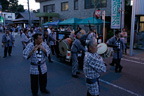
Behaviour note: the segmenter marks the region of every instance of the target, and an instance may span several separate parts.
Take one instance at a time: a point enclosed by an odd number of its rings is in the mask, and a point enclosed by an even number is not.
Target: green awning
[[[46,26],[48,26],[49,23],[51,23],[51,22],[47,22],[41,25]]]
[[[35,13],[35,16],[38,17],[59,17],[59,14],[57,13]]]
[[[78,23],[76,22],[78,22],[82,19],[75,18],[72,18],[68,19],[59,23],[59,25],[74,25]]]
[[[99,19],[97,19],[94,17],[88,17],[90,18],[86,18],[82,20],[81,21],[76,23],[77,24],[85,24],[83,25],[88,24],[103,24],[103,20]],[[106,21],[105,21],[105,23],[111,23]]]

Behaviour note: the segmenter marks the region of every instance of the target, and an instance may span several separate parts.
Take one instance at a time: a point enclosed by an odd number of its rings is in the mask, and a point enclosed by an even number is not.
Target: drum
[[[103,57],[110,57],[112,54],[112,49],[108,47],[107,46],[105,43],[101,43],[97,45],[97,53]]]
[[[59,43],[59,49],[60,53],[62,56],[66,56],[68,50],[70,50],[72,42],[72,39],[71,38],[67,38],[65,39],[60,42]]]

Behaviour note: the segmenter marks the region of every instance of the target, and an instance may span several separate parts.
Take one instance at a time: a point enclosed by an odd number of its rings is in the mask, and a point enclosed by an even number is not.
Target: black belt
[[[38,64],[31,62],[31,65],[38,66],[39,66],[45,63],[45,61],[42,63],[38,63]]]
[[[44,64],[44,62],[39,64],[34,64],[36,63],[31,62],[31,65],[38,66],[38,68],[39,74],[43,74],[42,73],[40,66],[40,65]]]
[[[95,83],[97,80],[98,82],[98,78],[92,79],[90,79],[86,78],[86,83],[91,84]]]

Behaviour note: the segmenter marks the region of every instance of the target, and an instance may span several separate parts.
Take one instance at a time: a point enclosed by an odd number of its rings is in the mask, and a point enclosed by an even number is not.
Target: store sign
[[[120,14],[119,10],[121,7],[121,0],[112,0],[111,14],[111,28],[114,29],[120,29]]]
[[[100,17],[101,13],[100,9],[99,9],[95,11],[95,17],[98,19]]]

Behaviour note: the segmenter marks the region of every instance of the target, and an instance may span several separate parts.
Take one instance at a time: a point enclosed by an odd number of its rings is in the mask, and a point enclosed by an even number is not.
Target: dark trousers
[[[30,75],[31,79],[31,89],[33,94],[37,94],[38,92],[38,86],[40,86],[40,91],[42,91],[46,90],[47,80],[47,73],[43,74],[35,75],[30,74],[32,75]]]
[[[56,45],[51,45],[51,49],[53,56],[56,52],[56,56],[59,57],[59,47]]]
[[[127,54],[127,43],[125,43],[125,54]]]
[[[8,56],[7,55],[7,51],[10,56],[12,51],[12,46],[7,46],[9,47],[5,47],[4,50],[4,57]]]
[[[116,63],[115,71],[117,71],[123,67],[120,65],[120,63],[121,59],[114,59],[115,65]]]
[[[53,55],[54,55],[55,49],[55,45],[51,45],[51,50]]]
[[[58,58],[60,53],[59,50],[59,43],[57,42],[55,46],[55,51]]]
[[[115,63],[115,59],[112,59],[112,61],[111,65],[114,65]]]
[[[51,60],[51,56],[50,53],[48,57],[49,61],[53,61]]]

